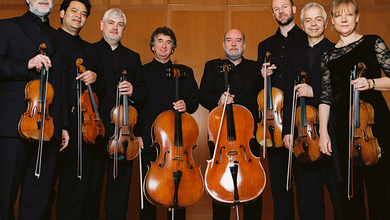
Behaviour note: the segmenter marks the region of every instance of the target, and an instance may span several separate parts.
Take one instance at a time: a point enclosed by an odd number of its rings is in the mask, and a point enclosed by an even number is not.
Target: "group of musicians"
[[[180,79],[180,97],[176,101],[174,81],[167,77],[167,71],[173,64],[170,58],[177,46],[177,40],[173,31],[167,27],[159,27],[152,33],[149,45],[155,59],[142,66],[139,54],[122,45],[121,40],[125,32],[126,16],[120,9],[113,8],[106,11],[100,23],[103,39],[93,44],[82,39],[79,34],[86,22],[91,10],[90,0],[64,0],[60,7],[61,27],[57,30],[50,26],[48,16],[53,8],[54,0],[26,0],[29,9],[22,17],[0,20],[0,175],[0,220],[15,219],[14,206],[19,195],[18,219],[38,220],[51,218],[52,205],[56,202],[57,219],[99,219],[101,193],[106,169],[105,209],[106,219],[126,219],[133,164],[133,160],[119,162],[116,173],[112,159],[108,159],[107,146],[116,129],[111,118],[111,110],[115,107],[118,94],[129,96],[129,101],[139,112],[134,131],[142,151],[142,178],[146,177],[149,164],[157,159],[158,153],[152,145],[151,129],[156,118],[167,109],[193,114],[200,104],[210,111],[219,106],[240,104],[249,110],[255,124],[267,119],[259,113],[257,96],[264,87],[264,79],[268,78],[273,86],[283,91],[283,128],[281,138],[285,146],[265,148],[254,138],[248,143],[253,154],[259,158],[262,149],[266,149],[269,165],[269,174],[274,210],[274,219],[295,219],[293,189],[286,190],[286,179],[289,165],[288,156],[294,149],[295,133],[291,130],[295,109],[295,95],[318,110],[319,124],[315,122],[313,134],[319,132],[319,141],[316,147],[323,155],[319,160],[305,163],[292,156],[292,169],[299,219],[325,219],[324,185],[328,190],[333,207],[333,219],[390,219],[390,159],[387,154],[390,144],[390,112],[381,92],[390,90],[390,53],[384,41],[378,35],[360,35],[357,30],[360,15],[356,0],[334,0],[330,10],[332,26],[341,37],[335,45],[323,36],[328,23],[325,9],[319,3],[310,3],[304,6],[300,14],[301,28],[293,21],[296,9],[292,0],[271,0],[272,14],[279,26],[275,34],[258,44],[258,62],[242,57],[246,47],[245,34],[233,28],[223,35],[223,49],[230,65],[229,90],[226,91],[224,75],[217,69],[225,62],[219,58],[206,62],[199,89],[192,69],[184,65],[178,67],[187,75]],[[372,128],[363,138],[374,135],[380,152],[378,163],[368,166],[355,159],[352,177],[348,178],[350,110],[350,85],[361,94],[360,99],[370,104],[375,113]],[[21,114],[28,109],[28,96],[40,96],[25,88],[30,81],[41,79],[42,70],[48,74],[48,80],[54,91],[54,97],[47,111],[53,119],[55,133],[49,141],[45,141],[40,155],[38,142],[23,139],[19,132]],[[79,90],[84,91],[89,85],[96,94],[99,102],[99,112],[105,128],[105,135],[93,144],[82,141],[82,148],[80,153]],[[244,219],[262,219],[262,201],[261,197],[243,206]],[[230,219],[231,207],[212,201],[213,220]],[[140,212],[140,219],[151,220],[156,219],[156,206],[144,198],[144,205]],[[351,81],[350,73],[360,61],[366,65],[365,74]],[[174,211],[174,219],[186,219],[185,208]],[[311,82],[296,84],[296,80],[305,71]],[[46,45],[47,54],[36,54],[42,42]],[[86,70],[80,72],[76,61],[80,57]],[[216,146],[209,144],[210,156],[212,159]],[[41,158],[39,176],[36,168],[39,155]],[[125,69],[127,81],[119,81]],[[273,55],[271,60],[265,59],[267,51]],[[167,211],[168,219],[172,218],[172,211]],[[351,181],[353,186],[353,197],[349,186]],[[366,199],[369,213],[365,212]]]

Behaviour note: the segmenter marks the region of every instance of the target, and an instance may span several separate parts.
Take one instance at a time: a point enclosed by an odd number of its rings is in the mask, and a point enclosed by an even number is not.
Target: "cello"
[[[168,207],[174,211],[175,208],[184,208],[197,202],[201,197],[203,193],[203,178],[200,170],[200,166],[193,161],[192,154],[192,150],[197,146],[198,132],[198,126],[195,120],[190,114],[176,110],[168,110],[161,113],[155,120],[151,128],[153,145],[157,149],[158,155],[157,160],[151,163],[144,181],[144,193],[146,198],[154,205],[159,206]],[[185,77],[185,73],[180,71],[176,60],[167,71],[167,78],[174,78],[175,90],[175,102],[180,101],[180,78]],[[171,216],[174,217],[174,212]]]
[[[318,112],[316,108],[312,106],[306,104],[306,97],[299,97],[300,102],[300,106],[297,108],[298,91],[296,89],[293,94],[293,102],[292,109],[291,126],[290,130],[292,147],[294,150],[294,154],[298,161],[304,163],[308,163],[316,161],[322,157],[318,143],[319,141],[317,130],[318,124]],[[291,188],[291,178],[292,156],[292,152],[293,151],[289,150],[288,166],[287,173],[287,183],[286,187],[287,191]],[[309,82],[307,72],[302,71],[297,81],[302,84]],[[298,132],[298,138],[294,141],[295,126]]]
[[[29,82],[26,86],[25,91],[25,99],[28,103],[28,107],[26,112],[22,114],[21,118],[18,125],[18,129],[20,136],[29,141],[38,140],[38,150],[35,171],[35,176],[39,179],[41,170],[41,166],[43,145],[44,140],[49,142],[54,133],[54,125],[52,117],[48,114],[48,107],[52,102],[54,95],[54,90],[48,79],[49,77],[49,70],[42,66],[41,71],[41,80],[33,80]],[[39,47],[39,51],[42,55],[46,55],[46,46],[43,42]]]
[[[280,147],[284,145],[282,138],[282,116],[281,112],[283,107],[283,92],[279,89],[271,86],[271,76],[264,76],[264,88],[258,95],[257,99],[262,120],[257,124],[258,128],[256,134],[257,140],[262,147],[263,145],[263,158],[265,158],[266,152],[266,147]],[[268,63],[272,64],[271,52],[266,52],[264,63]],[[265,75],[268,71],[268,66],[265,66]]]
[[[215,146],[212,160],[207,160],[207,166],[205,174],[205,183],[206,191],[210,198],[216,202],[224,205],[235,206],[238,219],[238,205],[248,203],[259,198],[264,189],[266,180],[265,173],[259,158],[254,156],[251,151],[249,146],[250,140],[254,138],[253,134],[254,130],[254,120],[252,115],[248,109],[243,106],[236,104],[232,104],[226,105],[227,97],[226,95],[225,105],[215,108],[210,112],[208,120],[208,126],[209,144]],[[225,80],[225,88],[229,93],[229,71],[231,68],[228,59],[224,58],[221,70],[223,72]]]
[[[350,92],[351,90],[350,99],[349,124],[349,142],[348,175],[348,199],[353,198],[353,166],[368,166],[376,164],[381,157],[381,149],[376,138],[374,136],[372,130],[372,126],[374,123],[374,109],[370,104],[359,99],[359,91],[355,87],[355,85],[350,84]],[[351,81],[363,76],[366,68],[365,63],[359,62],[356,68],[356,64],[353,71],[351,71],[350,80]]]
[[[116,101],[116,105],[111,111],[111,123],[114,123],[115,125],[114,135],[110,139],[107,146],[107,150],[110,157],[114,159],[113,174],[114,180],[118,175],[118,161],[127,160],[127,161],[132,160],[138,155],[139,149],[139,144],[137,139],[134,135],[133,130],[134,125],[136,124],[138,115],[137,110],[132,106],[128,104],[129,100],[127,95],[121,95],[118,87],[117,86]],[[119,83],[123,81],[127,81],[126,74],[127,74],[126,70],[122,70],[122,76]],[[122,98],[122,105],[120,104]]]

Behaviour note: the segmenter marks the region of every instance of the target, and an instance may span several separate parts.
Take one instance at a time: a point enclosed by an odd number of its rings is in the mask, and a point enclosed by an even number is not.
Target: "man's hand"
[[[59,150],[60,152],[65,149],[68,145],[70,139],[69,134],[67,130],[62,130],[62,139],[61,148]]]
[[[173,107],[174,109],[179,111],[180,112],[186,112],[186,106],[184,100],[180,100],[178,101],[173,103]]]
[[[298,97],[313,97],[313,91],[312,87],[305,83],[301,84],[299,84],[296,86],[296,90],[298,90]]]
[[[51,66],[51,61],[49,57],[41,54],[39,54],[29,60],[28,65],[28,69],[32,69],[34,68],[39,72],[44,65],[47,71]]]
[[[226,96],[228,96],[227,101],[226,105],[227,103],[227,105],[233,103],[234,103],[234,98],[235,96],[228,93],[229,92],[224,92],[221,96],[218,102],[218,106],[223,106],[225,102],[226,98]]]
[[[88,70],[76,77],[76,81],[77,80],[81,79],[87,86],[95,82],[97,77],[97,74],[92,71]]]
[[[261,71],[261,73],[264,79],[265,75],[265,69],[267,66],[267,76],[269,76],[273,74],[273,70],[277,68],[273,63],[270,67],[270,63],[263,63]]]
[[[130,97],[132,96],[133,92],[133,87],[131,83],[127,81],[122,81],[119,85],[118,87],[120,92],[121,92],[121,95],[126,95]]]

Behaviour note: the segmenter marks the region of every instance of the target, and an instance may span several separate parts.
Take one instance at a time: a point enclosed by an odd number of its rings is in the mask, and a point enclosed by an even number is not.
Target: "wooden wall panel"
[[[227,5],[227,0],[168,0],[168,4],[174,4],[191,5],[207,5],[211,6],[222,5]]]
[[[214,59],[223,55],[222,42],[222,38],[225,31],[225,13],[218,11],[209,11],[205,12],[199,11],[171,11],[171,27],[175,33],[178,42],[178,46],[175,52],[171,57],[179,60],[179,62],[187,65],[193,68],[203,68],[206,60]]]
[[[117,5],[123,6],[130,5],[166,5],[168,4],[168,0],[109,0],[109,4],[114,6]]]

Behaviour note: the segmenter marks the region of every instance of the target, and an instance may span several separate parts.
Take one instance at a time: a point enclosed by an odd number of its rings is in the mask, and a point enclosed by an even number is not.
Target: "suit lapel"
[[[21,26],[22,30],[26,33],[26,37],[27,36],[33,41],[36,46],[37,44],[36,50],[40,49],[39,48],[39,46],[42,42],[40,38],[39,34],[36,29],[33,23],[30,23],[27,16],[28,16],[26,12],[21,18]]]

